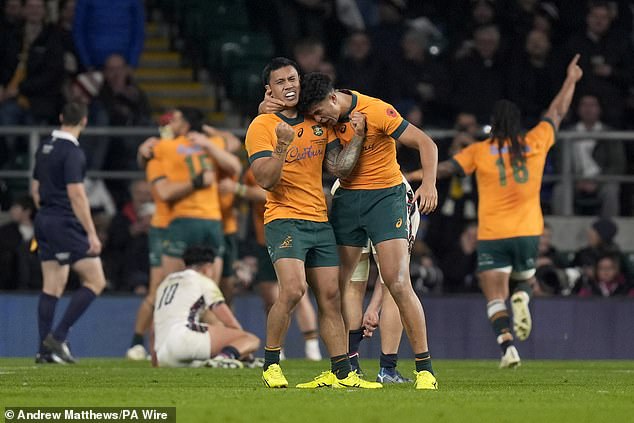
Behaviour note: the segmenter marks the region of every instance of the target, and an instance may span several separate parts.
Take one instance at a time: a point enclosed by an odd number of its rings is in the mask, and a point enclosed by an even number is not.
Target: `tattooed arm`
[[[328,172],[339,178],[344,178],[350,175],[356,164],[361,153],[365,139],[366,127],[365,116],[358,112],[351,113],[351,123],[354,130],[355,134],[350,142],[346,147],[339,146],[332,149],[326,154],[325,162]]]

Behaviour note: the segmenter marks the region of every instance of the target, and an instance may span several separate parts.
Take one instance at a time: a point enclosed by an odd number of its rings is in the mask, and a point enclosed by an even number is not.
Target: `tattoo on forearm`
[[[337,158],[336,169],[335,175],[341,177],[347,177],[353,170],[357,162],[362,150],[365,137],[363,136],[355,135],[347,146],[340,151]]]
[[[287,147],[279,144],[277,144],[273,153],[273,157],[274,157],[280,160],[284,161],[286,155]]]
[[[327,152],[324,162],[327,171],[331,174],[335,176],[339,176],[337,173],[337,159],[342,149],[341,145],[337,147],[333,148]]]

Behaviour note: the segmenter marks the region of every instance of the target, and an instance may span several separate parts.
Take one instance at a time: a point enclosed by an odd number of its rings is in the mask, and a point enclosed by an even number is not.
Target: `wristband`
[[[203,182],[204,184],[203,177],[203,172],[202,172],[198,174],[191,180],[193,188],[195,189],[199,189],[204,187]]]

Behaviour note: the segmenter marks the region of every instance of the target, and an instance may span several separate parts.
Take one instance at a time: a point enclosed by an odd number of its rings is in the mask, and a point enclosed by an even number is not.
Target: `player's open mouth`
[[[287,100],[293,100],[295,99],[297,95],[296,92],[292,91],[290,92],[288,92],[284,95]]]

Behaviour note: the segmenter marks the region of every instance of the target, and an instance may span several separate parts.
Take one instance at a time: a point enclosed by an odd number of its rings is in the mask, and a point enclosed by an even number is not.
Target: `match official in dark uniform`
[[[83,182],[85,175],[86,159],[77,139],[87,123],[87,107],[77,103],[68,103],[60,116],[61,129],[53,131],[52,135],[41,144],[37,152],[32,184],[32,195],[39,209],[35,222],[35,238],[38,244],[43,278],[43,291],[39,299],[38,318],[40,345],[36,363],[75,362],[66,343],[68,331],[105,287],[105,277],[99,256],[102,246],[97,236]],[[66,287],[70,266],[79,276],[83,284],[73,295],[64,315],[56,328],[51,331],[57,302]]]

